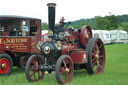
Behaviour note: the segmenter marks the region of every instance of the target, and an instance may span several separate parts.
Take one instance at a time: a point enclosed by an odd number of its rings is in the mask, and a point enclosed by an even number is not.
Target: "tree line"
[[[105,30],[115,30],[119,29],[128,31],[128,15],[120,15],[116,16],[114,15],[111,15],[107,16],[103,16],[105,17],[97,16],[93,18],[87,19],[82,19],[74,21],[73,20],[71,26],[74,28],[80,28],[84,25],[89,25],[92,29]],[[43,22],[42,25],[42,29],[48,29],[48,24]]]

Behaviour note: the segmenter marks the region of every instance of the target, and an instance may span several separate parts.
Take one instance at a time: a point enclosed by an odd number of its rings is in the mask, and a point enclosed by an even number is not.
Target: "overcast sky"
[[[58,22],[63,15],[67,21],[72,21],[77,20],[83,18],[93,18],[95,16],[102,16],[109,15],[109,11],[110,12],[115,15],[117,15],[128,14],[128,0],[0,0],[0,15],[17,15],[33,17],[42,19],[43,22],[47,22],[48,20],[48,13],[46,4],[50,2],[55,2],[57,4],[56,9],[56,23],[58,23]]]

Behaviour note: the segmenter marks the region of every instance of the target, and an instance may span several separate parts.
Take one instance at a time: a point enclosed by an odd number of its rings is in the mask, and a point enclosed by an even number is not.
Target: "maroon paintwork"
[[[40,51],[37,47],[37,45],[41,39],[41,20],[39,19],[26,17],[16,16],[0,16],[0,54],[4,53],[9,55],[12,58],[14,65],[18,66],[20,65],[18,65],[20,60],[18,59],[23,59],[19,57],[28,57],[33,54],[35,53],[39,53]],[[20,24],[24,21],[29,21],[29,29],[28,27],[29,31],[27,33],[26,31],[26,35],[23,36],[23,24]],[[20,29],[22,34],[20,36],[18,35],[11,35],[11,31],[13,30],[12,28],[16,29],[13,27],[19,27],[19,31]],[[32,29],[33,33],[36,32],[36,34],[32,35],[29,34],[32,33],[31,31]],[[35,26],[37,30],[35,31],[33,31],[35,28]]]
[[[24,36],[10,36],[6,34],[6,33],[8,32],[4,32],[5,34],[5,35],[0,36],[0,52],[5,52],[5,50],[12,52],[19,52],[34,53],[39,53],[39,50],[37,49],[37,45],[40,40],[41,42],[41,20],[39,19],[30,18],[18,16],[0,16],[0,20],[2,21],[3,20],[9,20],[7,21],[11,20],[15,20],[13,21],[18,20],[22,20],[20,21],[25,20],[34,20],[36,25],[38,29],[36,35],[34,36],[28,36],[30,35]]]
[[[40,54],[37,54],[33,55],[28,59],[26,67],[26,74],[27,80],[31,82],[33,81],[37,81],[41,80],[40,77],[42,75],[36,76],[35,75],[35,74],[39,74],[39,71],[42,71],[42,73],[46,71],[49,73],[53,72],[51,71],[56,71],[56,78],[58,82],[60,85],[64,85],[67,83],[71,82],[73,76],[74,68],[75,70],[82,69],[87,69],[87,71],[89,74],[98,73],[102,73],[104,69],[105,59],[105,53],[104,46],[101,40],[97,38],[92,38],[92,32],[90,27],[85,25],[80,29],[73,29],[72,27],[68,27],[68,24],[69,26],[70,22],[64,22],[64,17],[61,18],[58,25],[56,27],[55,24],[55,8],[56,4],[54,3],[47,3],[48,7],[49,23],[49,27],[48,38],[45,43],[40,44]],[[33,66],[33,60],[35,60],[34,66],[30,70],[29,67],[30,69],[32,64]],[[34,79],[32,79],[33,77],[34,75]],[[40,58],[41,58],[43,59],[39,59]],[[39,60],[37,61],[38,58]],[[36,63],[39,62],[41,63]]]
[[[63,47],[62,54],[68,54],[71,50],[72,52],[70,55],[71,59],[72,57],[73,63],[87,63],[88,55],[86,51],[84,51],[86,50],[81,48],[79,43],[70,43],[65,46],[65,44]],[[79,36],[80,37],[81,43],[84,48],[86,44],[91,37],[92,39],[92,32],[90,28],[91,27],[85,26],[83,26],[81,30],[81,31],[80,33],[78,29],[74,29],[76,30],[70,32],[66,31],[65,32],[66,36],[66,40],[68,41],[79,40]],[[87,60],[83,62],[82,60],[84,59]],[[86,57],[82,56],[85,54]]]
[[[83,47],[86,47],[86,45],[89,39],[92,38],[92,32],[90,27],[88,26],[83,26],[81,30],[80,36],[80,40]]]
[[[86,51],[82,50],[80,51],[74,51],[70,54],[70,58],[71,57],[74,64],[78,64],[87,63],[88,61],[88,55],[87,57],[88,53]]]

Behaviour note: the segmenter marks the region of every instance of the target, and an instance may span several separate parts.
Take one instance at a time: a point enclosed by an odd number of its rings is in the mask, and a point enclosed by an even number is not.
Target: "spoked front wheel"
[[[56,78],[59,84],[62,85],[63,85],[67,83],[71,82],[73,75],[74,68],[72,60],[68,55],[64,55],[62,56],[61,56],[58,60],[56,64],[56,69],[55,67],[56,73]]]
[[[44,71],[39,70],[41,64],[43,64],[42,59],[42,58],[37,55],[32,55],[28,60],[26,65],[26,69],[25,69],[27,80],[30,82],[38,81],[42,79],[43,79],[44,75]]]

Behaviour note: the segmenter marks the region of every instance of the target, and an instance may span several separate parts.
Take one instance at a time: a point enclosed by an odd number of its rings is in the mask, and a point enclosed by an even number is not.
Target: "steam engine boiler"
[[[80,29],[75,29],[71,27],[69,27],[69,24],[72,22],[64,22],[64,18],[63,16],[59,23],[59,24],[55,26],[55,8],[56,4],[54,3],[50,3],[46,5],[48,5],[49,29],[48,35],[49,39],[45,42],[42,44],[40,44],[40,54],[36,54],[31,56],[28,60],[26,66],[26,74],[27,80],[31,82],[41,80],[44,76],[44,72],[46,72],[50,73],[55,70],[56,78],[59,84],[63,84],[71,82],[73,75],[74,70],[83,69],[87,69],[87,71],[89,74],[98,73],[102,73],[104,69],[105,61],[105,51],[104,46],[101,40],[97,38],[93,38],[92,36],[92,32],[90,27],[85,25]]]

